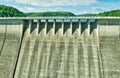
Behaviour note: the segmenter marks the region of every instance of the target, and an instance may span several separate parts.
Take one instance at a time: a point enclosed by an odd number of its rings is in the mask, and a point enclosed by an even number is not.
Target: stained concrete
[[[120,52],[119,54],[120,48],[119,50],[120,42],[119,38],[120,36],[120,31],[119,20],[115,20],[115,17],[113,21],[108,19],[106,20],[102,19],[102,20],[98,19],[96,23],[96,21],[92,22],[72,22],[72,24],[69,22],[63,22],[65,23],[59,22],[54,23],[48,21],[46,25],[46,23],[41,21],[39,24],[33,21],[30,24],[30,21],[25,19],[24,21],[23,19],[17,20],[0,20],[0,78],[119,78],[120,74],[120,60],[119,62],[120,56],[119,58]]]
[[[0,34],[1,34],[0,39],[1,37],[0,42],[1,43],[0,46],[1,46],[0,49],[1,49],[0,56],[0,78],[12,78],[14,73],[16,63],[18,55],[20,45],[22,33],[22,23],[21,25],[18,21],[14,20],[15,23],[12,23],[14,22],[10,20],[4,21],[6,20],[1,20],[0,23],[0,31],[1,29]]]

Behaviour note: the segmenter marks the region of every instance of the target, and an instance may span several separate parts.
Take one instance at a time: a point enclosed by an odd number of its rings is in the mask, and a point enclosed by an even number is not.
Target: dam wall
[[[0,78],[12,78],[12,77],[16,63],[16,58],[17,60],[20,45],[21,41],[22,33],[22,26],[23,26],[21,22],[23,21],[19,20],[21,21],[17,20],[19,21],[13,20],[0,20]]]
[[[36,17],[20,17],[14,17],[12,18],[0,18],[0,71],[0,78],[119,78],[120,76],[120,65],[119,67],[120,62],[119,60],[120,50],[119,45],[120,47],[120,18],[116,17]]]

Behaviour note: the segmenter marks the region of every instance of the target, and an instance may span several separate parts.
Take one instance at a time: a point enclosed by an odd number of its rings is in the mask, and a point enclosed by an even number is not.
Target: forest
[[[25,16],[25,14],[17,9],[13,7],[10,6],[0,5],[0,17],[21,17]]]
[[[76,16],[76,15],[70,12],[66,12],[62,11],[64,12],[60,11],[62,12],[39,12],[27,13],[24,15],[31,17],[36,17],[40,16],[44,17],[48,16],[46,17],[51,16]]]

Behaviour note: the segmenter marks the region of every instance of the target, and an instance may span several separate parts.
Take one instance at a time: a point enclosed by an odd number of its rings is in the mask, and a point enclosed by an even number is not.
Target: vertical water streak
[[[74,68],[75,78],[79,78],[79,70],[78,72],[79,68],[79,62],[78,64],[79,59],[78,46],[77,48],[78,43],[78,39],[76,38],[78,38],[75,34],[74,38],[75,36],[74,40],[74,44],[73,42],[74,48],[74,52],[73,50],[74,54]],[[79,34],[80,34],[80,33],[79,32]]]

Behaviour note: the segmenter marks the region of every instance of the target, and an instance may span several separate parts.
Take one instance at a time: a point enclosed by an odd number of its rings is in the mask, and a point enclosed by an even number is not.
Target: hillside
[[[120,10],[111,10],[113,11],[102,12],[104,13],[95,14],[95,16],[120,16]]]
[[[13,7],[10,6],[0,5],[0,17],[20,17],[25,16],[25,14],[17,9]]]
[[[76,16],[76,15],[70,12],[35,12],[31,13],[26,13],[26,16],[35,17],[44,16],[42,17],[47,16]]]
[[[47,16],[74,16],[76,15],[70,12],[63,12],[65,11],[57,12],[36,12],[28,13],[24,13],[15,8],[10,6],[0,5],[0,17],[37,17],[44,16],[42,17]]]
[[[79,15],[75,15],[78,16],[95,16],[97,14],[81,14]]]
[[[96,14],[85,14],[75,15],[78,16],[120,16],[120,10],[113,10],[111,11],[103,12]]]
[[[59,12],[36,12],[28,13],[24,13],[15,8],[10,6],[0,5],[0,17],[24,17],[22,16],[30,17],[37,17],[44,16],[42,17],[47,16],[74,16],[76,15],[70,12],[63,12],[65,11],[61,12],[63,11]]]

